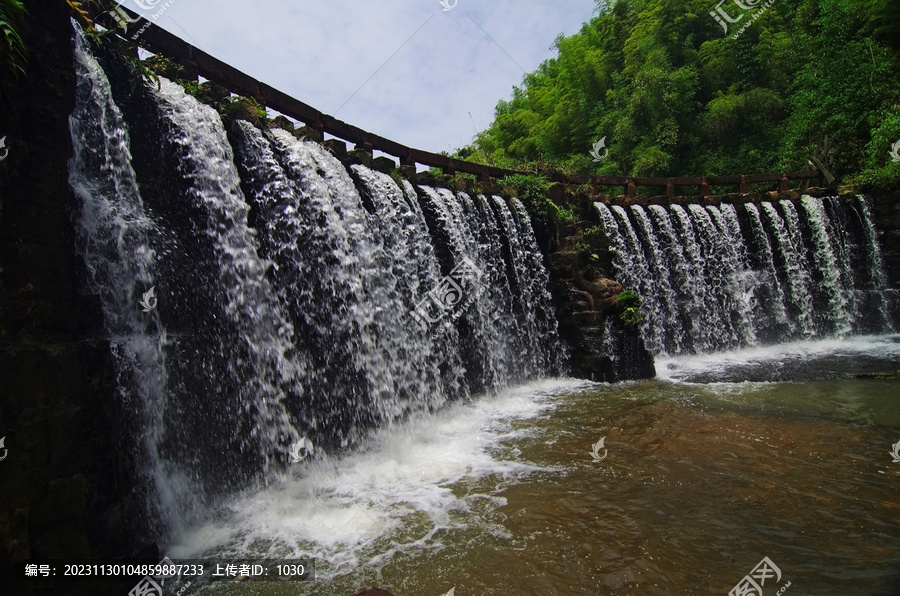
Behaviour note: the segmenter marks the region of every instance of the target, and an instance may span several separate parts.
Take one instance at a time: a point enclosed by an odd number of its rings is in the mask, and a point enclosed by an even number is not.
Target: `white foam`
[[[339,457],[295,465],[296,475],[280,485],[248,494],[233,501],[219,520],[188,532],[166,551],[171,557],[190,558],[214,553],[257,557],[312,557],[325,562],[334,574],[389,551],[414,546],[440,547],[438,533],[444,529],[465,527],[468,518],[453,514],[477,508],[502,506],[506,502],[494,494],[503,486],[536,472],[555,472],[515,457],[518,452],[509,441],[539,432],[529,425],[529,430],[516,430],[515,422],[535,418],[556,407],[555,394],[568,393],[591,383],[572,380],[543,380],[466,403],[457,403],[435,414],[420,414],[401,424],[379,430],[362,450]]]
[[[801,368],[818,360],[835,357],[852,361],[863,356],[888,362],[900,360],[900,335],[883,335],[879,336],[857,336],[811,341],[802,341],[723,352],[684,356],[656,357],[657,378],[664,381],[679,382],[702,376],[723,376],[736,369],[752,367],[767,368],[771,371],[792,364]]]

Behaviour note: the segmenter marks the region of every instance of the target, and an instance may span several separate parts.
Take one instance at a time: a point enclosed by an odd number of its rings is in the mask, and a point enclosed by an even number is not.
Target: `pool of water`
[[[897,336],[787,345],[739,353],[657,360],[658,379],[610,385],[563,379],[541,381],[455,405],[435,415],[421,416],[375,434],[366,448],[340,458],[320,458],[293,465],[292,476],[275,486],[237,498],[211,522],[185,533],[167,552],[173,558],[314,558],[317,580],[306,583],[243,582],[190,586],[183,596],[194,593],[282,595],[352,595],[363,587],[380,586],[400,596],[531,594],[591,595],[727,594],[767,556],[779,573],[755,573],[764,594],[900,594],[900,465],[891,455],[892,445],[900,441],[900,379],[853,378],[858,373],[900,369],[900,346]],[[591,447],[603,437],[604,443],[596,460]]]

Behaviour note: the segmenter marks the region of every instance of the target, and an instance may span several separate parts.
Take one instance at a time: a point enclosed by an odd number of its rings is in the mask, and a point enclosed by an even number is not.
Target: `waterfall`
[[[804,195],[801,203],[807,215],[813,240],[813,253],[819,280],[826,295],[827,310],[823,317],[825,324],[830,326],[838,335],[849,333],[851,326],[851,320],[849,310],[849,295],[845,292],[846,286],[834,247],[835,242],[830,221],[827,216],[823,202]]]
[[[645,300],[643,312],[646,322],[644,338],[648,348],[655,353],[663,351],[665,344],[663,333],[666,323],[661,314],[664,297],[651,290],[651,284],[655,281],[648,263],[627,213],[621,206],[613,206],[611,210],[600,204],[599,208],[602,222],[611,242],[615,265],[619,271],[619,281],[624,287],[636,290]]]
[[[810,338],[815,334],[813,315],[815,311],[812,295],[812,275],[806,248],[803,244],[799,216],[794,203],[789,201],[784,201],[780,204],[785,214],[782,226],[778,214],[770,203],[762,203],[773,223],[786,268],[786,275],[790,289],[800,332],[803,337]]]
[[[393,425],[415,413],[439,410],[451,402],[559,372],[561,357],[546,270],[526,211],[519,201],[413,185],[360,165],[346,166],[323,147],[279,129],[260,129],[243,120],[223,121],[217,112],[163,77],[152,84],[106,77],[83,36],[76,33],[77,104],[69,123],[75,150],[69,169],[76,205],[77,246],[84,265],[83,291],[100,297],[107,339],[117,367],[117,388],[132,431],[122,430],[147,518],[147,538],[164,541],[175,531],[213,512],[228,494],[277,482],[302,468],[292,460],[294,444],[312,445],[313,457],[325,457],[362,444],[374,429]],[[152,287],[158,300],[146,313],[139,303]]]
[[[740,295],[735,280],[738,275],[735,253],[725,240],[720,229],[715,225],[709,211],[700,205],[690,204],[688,208],[706,264],[705,274],[713,294],[704,306],[714,314],[716,331],[712,332],[717,338],[715,344],[729,349],[742,345],[746,339],[740,335],[740,326],[738,322],[745,314],[739,311]]]
[[[769,311],[775,324],[770,332],[771,338],[783,335],[790,337],[797,327],[789,320],[785,300],[785,293],[775,263],[775,259],[772,244],[763,226],[761,217],[758,207],[749,202],[745,207],[756,249],[755,255],[757,264],[757,270],[761,273],[759,287],[762,298],[761,303],[770,305]]]
[[[721,206],[689,204],[686,208],[676,205],[626,208],[594,204],[609,239],[618,280],[627,288],[635,289],[642,297],[642,313],[648,321],[641,332],[649,350],[657,354],[713,352],[789,340],[845,336],[852,333],[894,331],[888,314],[893,296],[888,291],[877,234],[864,198],[849,203],[834,197],[822,199],[805,196],[799,201],[802,211],[791,201],[748,203],[739,207],[725,202]]]
[[[749,258],[744,244],[736,211],[732,204],[724,204],[719,208],[712,206],[708,207],[715,220],[716,224],[723,236],[730,270],[729,287],[735,301],[736,312],[742,343],[747,344],[756,344],[758,340],[756,326],[752,314],[758,305],[753,289],[755,280],[749,266]]]
[[[515,293],[523,314],[522,320],[526,326],[523,335],[531,340],[527,345],[528,355],[528,368],[522,371],[523,376],[531,377],[549,372],[556,374],[561,373],[565,355],[557,333],[557,323],[550,290],[550,276],[543,263],[543,256],[539,248],[529,215],[523,203],[518,198],[512,198],[510,202],[515,227],[508,227],[507,237],[518,237],[518,242],[511,242],[510,258],[516,267],[517,282]],[[508,208],[500,197],[494,196],[494,203],[502,213]]]
[[[889,302],[896,302],[897,296],[887,287],[884,260],[877,239],[877,235],[866,197],[859,196],[857,203],[865,247],[864,258],[873,265],[866,271],[868,279],[865,297],[870,307],[862,312],[874,312],[875,316],[871,320],[871,330],[887,329],[894,328],[889,309]]]
[[[633,219],[639,232],[640,242],[646,249],[646,258],[654,284],[654,294],[659,296],[658,304],[662,308],[658,318],[654,318],[655,328],[658,332],[658,341],[666,352],[681,352],[681,334],[669,332],[673,329],[677,330],[678,313],[677,306],[678,300],[669,281],[671,273],[668,261],[665,257],[653,226],[642,206],[634,205],[631,209]],[[676,322],[672,326],[669,321]],[[637,239],[637,234],[631,238]]]
[[[153,495],[148,501],[149,517],[157,520],[177,518],[186,488],[174,479],[158,455],[162,432],[161,414],[166,406],[166,361],[163,349],[166,338],[157,311],[144,312],[139,306],[143,293],[156,287],[155,249],[152,240],[160,231],[146,212],[131,164],[128,134],[120,111],[114,102],[105,73],[88,50],[80,29],[76,29],[74,57],[77,80],[75,108],[69,120],[74,152],[69,164],[69,181],[76,199],[76,249],[84,263],[86,272],[82,291],[100,296],[106,333],[115,366],[116,382],[127,428],[119,441],[132,460],[143,462],[135,479],[135,491]],[[139,525],[152,527],[153,521],[143,518]]]
[[[785,282],[787,303],[793,307],[790,311],[793,319],[796,323],[801,336],[808,339],[815,334],[812,315],[814,311],[812,297],[810,293],[810,281],[804,256],[798,246],[800,238],[798,225],[791,223],[791,230],[771,202],[763,202],[760,206],[770,229],[770,237],[779,258],[779,263]],[[790,212],[791,208],[783,206],[786,212]]]
[[[714,289],[710,283],[710,278],[705,274],[707,263],[697,239],[693,223],[686,210],[677,204],[670,207],[676,224],[676,234],[684,249],[682,254],[685,260],[682,269],[688,273],[688,281],[684,283],[685,291],[689,297],[690,308],[691,333],[686,335],[686,339],[692,340],[693,350],[704,351],[710,349],[716,344],[716,330],[714,325],[716,321],[715,312],[709,305],[715,303]]]

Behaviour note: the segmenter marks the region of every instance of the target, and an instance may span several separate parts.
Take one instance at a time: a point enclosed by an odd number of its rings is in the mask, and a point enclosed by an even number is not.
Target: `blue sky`
[[[476,131],[489,126],[497,100],[510,99],[513,85],[521,84],[523,75],[556,54],[552,44],[559,34],[571,35],[590,19],[596,7],[594,0],[458,0],[454,9],[445,11],[438,0],[214,0],[168,0],[169,4],[156,23],[217,58],[321,110],[347,122],[415,148],[436,152],[453,150],[471,141]],[[167,0],[140,0],[152,9],[142,9],[135,0],[123,0],[121,4],[147,17],[160,10]]]

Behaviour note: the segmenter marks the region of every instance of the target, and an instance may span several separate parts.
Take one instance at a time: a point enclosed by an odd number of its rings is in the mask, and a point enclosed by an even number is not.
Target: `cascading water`
[[[671,333],[672,326],[665,322],[678,320],[678,301],[672,287],[668,273],[668,267],[656,233],[645,211],[639,206],[631,206],[632,217],[637,226],[640,239],[640,244],[647,247],[646,255],[651,275],[656,282],[661,310],[659,318],[655,318],[658,339],[665,351],[681,352],[681,347],[679,334]],[[638,235],[632,237],[637,242]],[[623,211],[618,214],[623,218]]]
[[[893,332],[889,315],[892,297],[888,292],[876,232],[864,197],[859,197],[851,204],[841,199],[804,197],[799,211],[793,202],[711,206],[631,206],[630,212],[619,206],[595,205],[610,241],[619,280],[626,288],[636,289],[643,299],[642,311],[647,321],[642,333],[648,349],[657,354],[683,354],[719,351],[797,339],[840,337],[859,332]],[[876,322],[863,314],[874,309]]]
[[[123,446],[133,460],[144,462],[135,478],[138,491],[154,494],[158,499],[149,503],[149,517],[166,524],[178,517],[179,505],[184,495],[157,454],[162,427],[160,416],[166,405],[165,381],[166,365],[162,347],[166,334],[151,334],[152,330],[161,328],[158,312],[143,313],[137,306],[143,293],[155,287],[155,250],[150,239],[160,231],[146,213],[131,163],[128,135],[120,112],[113,100],[105,73],[88,51],[79,29],[75,38],[75,70],[77,77],[76,106],[69,119],[74,153],[69,165],[69,180],[76,198],[76,247],[86,266],[85,292],[100,295],[106,331],[116,368],[117,384],[124,409],[134,414],[129,420],[137,440]],[[142,525],[154,525],[151,520],[142,520]]]
[[[794,300],[794,312],[801,335],[806,338],[811,338],[815,333],[813,318],[814,308],[812,293],[811,269],[806,249],[803,244],[799,216],[793,203],[789,201],[782,201],[781,206],[785,215],[783,222],[773,206],[768,202],[761,204],[770,220],[785,266],[785,274],[790,293]]]
[[[361,443],[375,427],[388,427],[417,413],[433,411],[481,392],[496,392],[511,384],[559,372],[560,357],[546,274],[525,207],[517,201],[410,185],[357,164],[348,169],[319,144],[298,139],[282,129],[261,130],[240,119],[225,125],[217,113],[166,79],[136,88],[128,80],[108,79],[77,33],[78,104],[70,122],[75,151],[69,176],[78,202],[78,243],[87,271],[84,289],[101,297],[107,335],[117,358],[122,409],[140,432],[130,447],[151,518],[149,536],[165,543],[168,532],[205,516],[228,494],[286,479],[294,446],[306,439],[324,453]],[[441,321],[426,328],[413,312],[426,299],[442,300],[448,276],[463,262],[475,264],[477,274],[458,313],[444,300]],[[159,303],[146,313],[138,306],[140,297],[154,285]],[[133,158],[146,147],[152,147],[152,159]]]
[[[760,272],[760,281],[758,288],[761,298],[760,303],[769,305],[772,322],[768,336],[775,337],[782,335],[789,336],[796,330],[796,326],[789,320],[785,300],[785,293],[775,263],[775,259],[771,242],[763,226],[761,217],[758,207],[749,202],[745,207],[752,234],[752,240],[755,244],[755,269]]]
[[[804,196],[801,203],[807,215],[813,243],[813,252],[816,268],[820,275],[820,283],[825,291],[828,311],[824,318],[838,335],[850,333],[852,319],[850,297],[852,292],[835,251],[836,238],[823,201]]]

